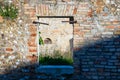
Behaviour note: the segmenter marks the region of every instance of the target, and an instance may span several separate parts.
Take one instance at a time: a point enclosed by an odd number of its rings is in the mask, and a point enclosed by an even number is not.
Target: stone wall
[[[37,51],[36,32],[36,25],[32,24],[33,19],[34,20],[37,20],[36,15],[45,16],[74,16],[74,19],[78,21],[76,22],[78,23],[74,24],[74,57],[73,55],[74,63],[75,73],[79,75],[82,75],[88,79],[120,79],[119,75],[120,69],[119,65],[120,59],[119,60],[120,54],[119,56],[120,48],[120,36],[119,38],[120,30],[120,5],[118,0],[111,0],[111,2],[108,0],[94,0],[82,1],[78,3],[77,1],[71,2],[71,0],[59,0],[56,5],[48,3],[46,4],[41,4],[34,5],[34,2],[27,2],[27,0],[26,1],[23,5],[24,5],[24,16],[26,17],[25,20],[25,24],[27,24],[29,33],[27,37],[27,42],[26,40],[27,46],[27,54],[29,59],[31,59],[31,57],[33,54],[37,55]],[[5,49],[8,50],[12,50],[10,49]],[[11,47],[10,47],[10,48],[14,49]]]

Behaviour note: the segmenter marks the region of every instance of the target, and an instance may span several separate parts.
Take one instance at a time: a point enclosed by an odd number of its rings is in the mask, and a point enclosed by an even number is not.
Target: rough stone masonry
[[[120,78],[120,29],[120,1],[118,0],[88,0],[77,2],[77,0],[73,1],[74,0],[58,0],[56,4],[55,5],[53,0],[47,2],[43,1],[43,3],[39,3],[35,4],[35,1],[30,0],[26,0],[22,5],[23,5],[25,21],[24,26],[27,24],[28,28],[27,27],[29,34],[21,33],[26,35],[24,35],[19,38],[21,42],[25,42],[27,47],[26,53],[22,53],[23,55],[26,54],[27,58],[33,61],[32,56],[33,54],[37,55],[36,52],[37,52],[36,31],[36,25],[32,24],[32,21],[37,20],[36,15],[43,16],[73,16],[76,21],[77,19],[77,23],[74,26],[74,34],[73,32],[74,38],[74,51],[73,56],[74,62],[75,74],[79,76],[81,75],[85,77],[83,78],[91,79],[91,80],[95,79],[99,80],[104,79],[108,80],[109,79],[114,80],[112,79],[119,80]],[[13,45],[9,46],[7,45],[3,47],[0,47],[1,48],[0,50],[9,53],[13,53],[18,51],[14,49]],[[25,41],[24,40],[24,36],[27,36],[27,40]],[[43,21],[48,22],[45,18]],[[2,19],[0,17],[0,19],[2,23]],[[24,44],[21,44],[21,48]],[[53,21],[57,21],[56,19]],[[59,31],[55,31],[56,33]],[[21,49],[20,52],[18,53],[21,53]],[[1,38],[2,40],[2,35]]]

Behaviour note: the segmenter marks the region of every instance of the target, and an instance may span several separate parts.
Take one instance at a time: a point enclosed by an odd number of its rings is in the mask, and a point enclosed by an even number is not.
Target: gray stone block
[[[111,62],[108,62],[109,67],[110,66],[113,66],[115,64]]]
[[[105,66],[105,68],[112,69],[116,69],[118,67],[114,66]]]
[[[106,66],[102,65],[94,65],[96,69],[97,68],[104,68]]]
[[[82,71],[87,72],[90,70],[88,69],[82,69]]]
[[[119,62],[119,60],[113,59],[107,61],[110,62],[115,62],[113,63]]]
[[[36,70],[35,69],[36,73],[42,73],[49,74],[53,75],[51,74],[56,74],[57,76],[57,74],[61,75],[66,74],[73,74],[74,71],[73,66],[65,66],[67,65],[62,66],[58,66],[54,65],[56,66],[52,65],[49,65],[45,66],[39,66]]]
[[[117,59],[117,57],[115,56],[111,56],[111,59]]]
[[[108,63],[106,62],[102,62],[99,64],[105,65]]]

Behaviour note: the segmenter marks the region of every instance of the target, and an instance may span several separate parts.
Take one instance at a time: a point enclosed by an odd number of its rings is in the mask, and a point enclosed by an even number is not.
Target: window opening
[[[44,44],[52,44],[52,40],[50,38],[46,38],[44,41]]]

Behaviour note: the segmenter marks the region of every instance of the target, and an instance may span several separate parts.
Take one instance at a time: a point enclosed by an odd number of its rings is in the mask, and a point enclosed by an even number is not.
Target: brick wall
[[[119,61],[120,63],[119,56],[119,50],[120,46],[119,39],[120,39],[119,32],[119,25],[120,25],[118,17],[120,15],[113,15],[115,14],[110,12],[112,11],[104,11],[104,10],[106,6],[102,0],[97,0],[93,2],[93,4],[92,8],[87,11],[87,10],[85,9],[89,7],[85,4],[79,3],[81,4],[80,7],[77,12],[79,12],[79,17],[77,17],[77,20],[80,21],[80,24],[75,24],[75,26],[74,31],[75,29],[74,36],[75,36],[74,41],[74,61],[74,65],[76,73],[83,76],[85,80],[86,79],[91,79],[91,80],[95,79],[99,80],[104,79],[120,79],[119,70]],[[81,7],[85,7],[84,9]]]
[[[119,56],[120,48],[120,26],[119,11],[120,11],[118,3],[114,3],[114,0],[112,0],[112,5],[107,1],[109,0],[90,0],[90,2],[80,2],[77,6],[76,4],[78,3],[74,2],[73,5],[69,3],[70,0],[63,0],[65,1],[60,1],[57,7],[50,7],[50,5],[49,4],[45,5],[46,4],[41,4],[37,5],[37,9],[36,11],[36,6],[30,5],[25,2],[24,7],[24,12],[25,16],[27,16],[26,22],[29,26],[28,31],[29,29],[30,34],[28,36],[27,47],[28,45],[28,55],[31,61],[32,56],[31,58],[32,54],[38,55],[35,53],[37,52],[36,41],[36,25],[33,25],[31,21],[36,20],[36,14],[42,16],[53,16],[51,15],[58,16],[74,16],[75,20],[77,20],[77,22],[78,23],[74,24],[74,57],[73,55],[74,62],[74,66],[76,74],[80,76],[81,75],[88,79],[120,79],[119,75],[120,71],[120,54]],[[12,47],[8,48],[10,47],[6,48],[7,51],[14,51]],[[117,9],[113,8],[116,7]]]

